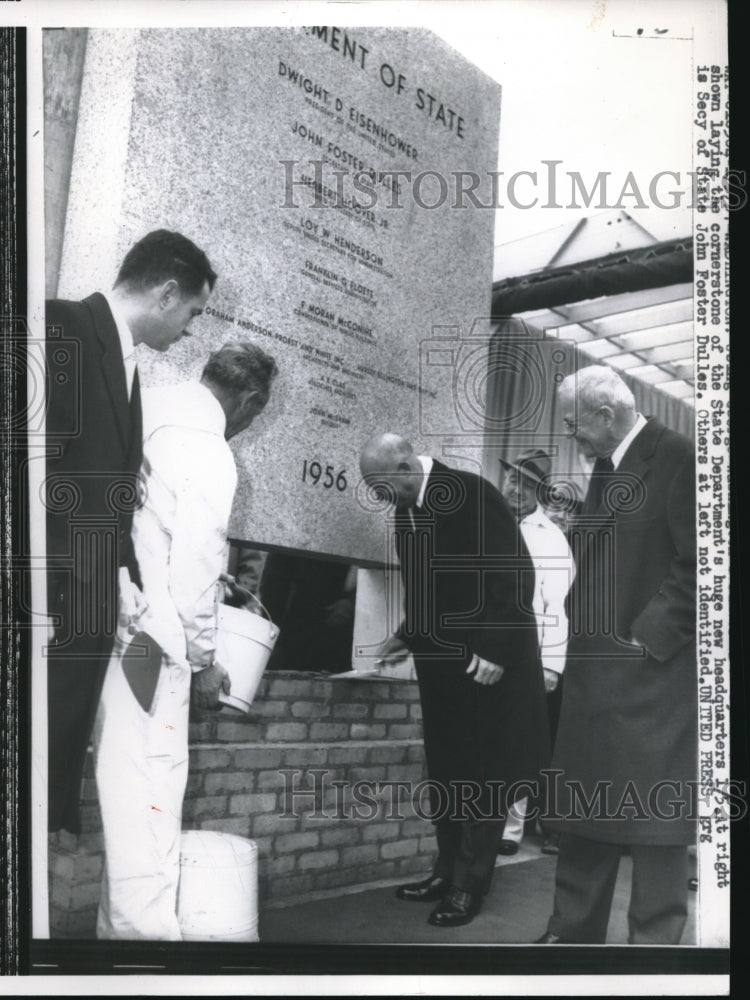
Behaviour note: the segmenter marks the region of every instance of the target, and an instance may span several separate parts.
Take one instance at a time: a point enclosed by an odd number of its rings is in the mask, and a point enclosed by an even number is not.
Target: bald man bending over
[[[529,782],[535,782],[548,756],[545,694],[533,609],[534,568],[512,511],[497,489],[478,475],[449,468],[433,458],[415,454],[410,442],[391,432],[374,437],[362,448],[360,470],[371,490],[396,509],[391,514],[405,595],[405,617],[397,633],[382,646],[380,656],[391,661],[403,654],[404,642],[414,657],[423,715],[424,741],[438,854],[431,876],[423,881],[398,887],[398,899],[438,903],[427,919],[435,926],[459,926],[473,920],[490,885],[507,805],[529,793]]]

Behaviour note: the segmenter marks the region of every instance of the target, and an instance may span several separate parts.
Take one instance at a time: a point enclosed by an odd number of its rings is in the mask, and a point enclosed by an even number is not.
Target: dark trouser
[[[104,677],[114,641],[114,616],[106,601],[113,601],[116,592],[113,586],[101,588],[101,596],[86,584],[50,586],[49,610],[58,619],[54,638],[49,647],[47,663],[48,713],[48,827],[51,832],[63,828],[75,833],[80,832],[79,804],[83,770]]]
[[[564,679],[564,675],[560,675],[556,688],[546,695],[546,699],[550,734],[550,746],[553,752],[557,732],[561,708]],[[540,819],[539,824],[545,837],[555,836],[553,831],[546,829],[544,821]],[[527,830],[531,833],[535,832],[536,820],[527,820]],[[535,803],[541,814],[544,810],[544,797]]]
[[[553,751],[557,732],[561,708],[564,679],[564,675],[560,674],[557,685],[553,691],[547,694],[546,698],[550,732],[550,745]]]
[[[583,943],[604,943],[621,853],[624,845],[600,842],[562,833],[560,840],[555,889],[554,910],[548,926],[548,931],[568,941]],[[687,846],[630,844],[633,868],[630,903],[628,912],[629,944],[679,944],[687,916]]]
[[[537,735],[547,724],[540,670],[536,692],[524,688],[526,672],[509,670],[495,685],[480,685],[466,671],[472,656],[467,652],[463,659],[451,661],[415,654],[415,663],[420,692],[427,773],[432,784],[430,798],[436,829],[439,853],[434,873],[447,879],[460,890],[483,895],[489,888],[506,813],[507,787],[523,779],[533,780],[546,756],[536,744]],[[546,744],[546,732],[542,731],[538,743]],[[536,665],[530,661],[528,668],[529,677]]]
[[[451,820],[446,818],[435,822],[439,854],[432,874],[447,880],[456,888],[474,894],[484,895],[489,891],[504,820]]]
[[[80,832],[79,808],[81,784],[86,756],[108,660],[104,657],[75,663],[53,657],[48,662],[48,829],[53,832],[63,828],[75,833]]]

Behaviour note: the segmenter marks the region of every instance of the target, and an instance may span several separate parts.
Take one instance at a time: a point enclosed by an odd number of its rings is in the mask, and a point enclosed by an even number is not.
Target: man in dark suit
[[[583,455],[595,461],[584,507],[571,539],[578,570],[568,603],[571,632],[553,770],[560,770],[550,823],[561,832],[553,915],[539,943],[604,943],[620,856],[627,847],[633,864],[628,941],[637,944],[679,944],[687,914],[687,847],[695,838],[690,782],[697,778],[697,724],[695,638],[695,507],[693,446],[686,438],[637,413],[632,393],[614,370],[595,364],[567,377],[558,389],[562,420]]]
[[[386,661],[398,657],[404,641],[414,656],[422,706],[425,750],[439,854],[429,879],[400,887],[396,895],[403,900],[438,902],[428,921],[444,928],[468,923],[475,916],[490,885],[507,805],[535,789],[521,783],[536,781],[549,753],[544,684],[533,607],[534,569],[514,516],[506,501],[490,483],[475,474],[450,469],[432,458],[416,455],[408,442],[396,434],[383,434],[367,442],[360,459],[361,472],[374,494],[395,505],[395,539],[405,596],[405,617],[397,635],[386,642],[379,653]]]
[[[142,416],[134,347],[142,343],[162,353],[185,334],[192,318],[201,313],[217,278],[205,254],[183,235],[160,229],[145,236],[126,254],[113,289],[107,295],[95,293],[82,301],[51,300],[47,304],[47,465],[45,487],[48,601],[51,634],[48,656],[48,829],[79,832],[79,802],[82,771],[102,683],[119,616],[125,621],[134,608],[137,573],[130,537],[132,514],[138,503],[138,475],[142,454]]]

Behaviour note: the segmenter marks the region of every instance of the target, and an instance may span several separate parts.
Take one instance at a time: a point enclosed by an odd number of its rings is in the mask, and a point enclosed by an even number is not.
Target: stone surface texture
[[[488,171],[496,169],[501,88],[437,38],[421,29],[329,28],[91,29],[87,46],[59,287],[60,297],[78,297],[111,286],[120,261],[132,242],[159,226],[181,231],[206,250],[219,276],[208,311],[194,323],[194,333],[160,357],[141,347],[138,360],[144,384],[163,384],[197,377],[209,352],[229,340],[253,339],[275,356],[281,371],[265,413],[233,443],[241,473],[230,533],[244,540],[343,557],[367,565],[383,565],[393,557],[385,520],[362,493],[357,460],[362,442],[387,428],[407,434],[419,450],[450,457],[450,442],[461,445],[459,463],[481,443],[495,212],[456,192],[472,184],[458,172],[474,172],[483,178],[475,196],[484,204],[490,200]],[[394,191],[392,171],[408,171]]]

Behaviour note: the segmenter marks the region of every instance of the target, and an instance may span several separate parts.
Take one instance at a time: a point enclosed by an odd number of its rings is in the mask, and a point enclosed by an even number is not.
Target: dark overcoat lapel
[[[90,310],[92,328],[101,346],[101,357],[100,361],[103,378],[111,399],[111,405],[123,448],[126,454],[130,451],[132,432],[131,418],[122,350],[116,324],[104,295],[95,293],[83,300],[83,304]]]

